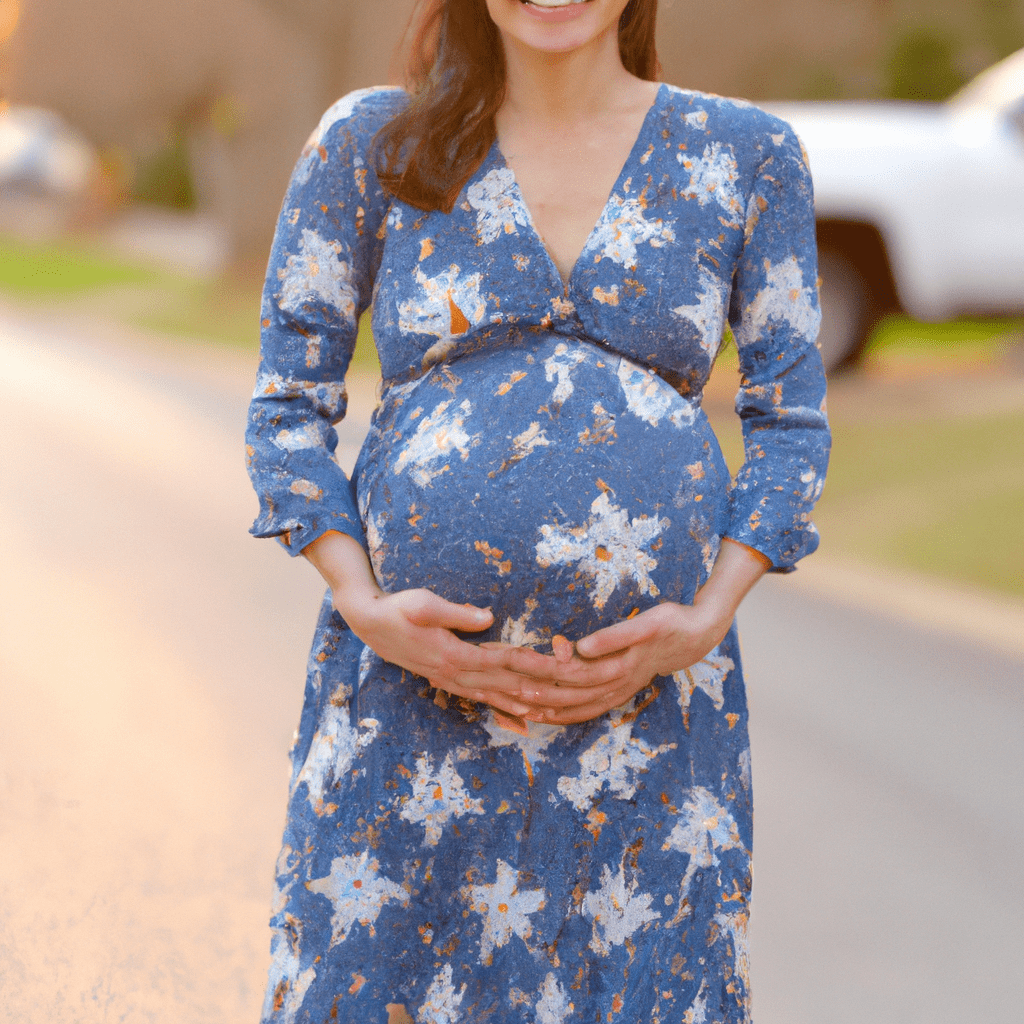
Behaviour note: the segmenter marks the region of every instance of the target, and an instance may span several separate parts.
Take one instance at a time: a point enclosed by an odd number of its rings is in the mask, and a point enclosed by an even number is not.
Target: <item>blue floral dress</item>
[[[566,286],[536,232],[514,176],[496,144],[448,213],[421,211],[385,196],[368,160],[369,141],[406,100],[401,90],[377,89],[350,94],[328,111],[298,162],[281,214],[263,301],[263,350],[248,431],[249,468],[261,503],[254,534],[278,537],[294,555],[328,529],[348,533],[365,546],[384,590],[420,587],[495,610],[495,627],[474,636],[547,650],[555,632],[573,639],[665,600],[691,602],[727,536],[761,551],[783,572],[819,543],[809,514],[821,490],[829,452],[822,365],[814,343],[819,320],[812,190],[800,144],[786,124],[746,104],[663,85]],[[704,1023],[749,1021],[747,943],[752,825],[747,711],[735,628],[702,662],[653,683],[620,709],[570,728],[530,724],[528,736],[506,729],[486,706],[449,698],[363,647],[326,596],[310,657],[273,913],[273,960],[263,1018],[265,1022],[388,1021],[388,1004],[401,1004],[418,1024]],[[370,304],[383,375],[382,397],[351,481],[332,459],[359,316]],[[700,397],[729,322],[739,351],[746,463],[731,482]]]

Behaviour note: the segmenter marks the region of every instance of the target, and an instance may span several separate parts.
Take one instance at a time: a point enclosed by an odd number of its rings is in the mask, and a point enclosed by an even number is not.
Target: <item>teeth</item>
[[[535,6],[546,8],[556,8],[587,2],[589,0],[521,0],[525,3],[530,3]]]

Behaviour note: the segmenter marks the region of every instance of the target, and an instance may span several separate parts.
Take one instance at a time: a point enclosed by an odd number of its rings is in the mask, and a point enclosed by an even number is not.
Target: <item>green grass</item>
[[[131,285],[148,285],[156,283],[161,276],[157,272],[134,263],[105,254],[92,246],[71,241],[45,245],[34,245],[8,238],[0,238],[0,291],[24,298],[51,298],[78,294],[104,287]]]
[[[921,323],[901,314],[885,317],[874,333],[866,349],[871,354],[886,354],[898,351],[906,353],[928,353],[948,356],[998,350],[1007,334],[1020,331],[1024,325],[1018,319],[965,317],[942,323]]]
[[[174,273],[116,256],[95,243],[84,240],[35,245],[0,236],[0,293],[20,302],[34,304],[77,304],[110,320],[168,336],[195,339],[252,351],[258,349],[261,278],[255,274],[228,273],[213,281]],[[375,373],[380,371],[367,318],[362,320],[352,365],[364,372]]]
[[[830,549],[1024,596],[1024,546],[1019,543],[1019,529],[1024,520],[1024,413],[1018,412],[961,420],[893,421],[873,424],[833,424],[834,446],[828,481],[815,518]]]

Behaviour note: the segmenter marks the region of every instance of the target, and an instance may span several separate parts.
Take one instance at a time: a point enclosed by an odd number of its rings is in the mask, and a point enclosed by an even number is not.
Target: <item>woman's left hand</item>
[[[573,647],[568,641],[558,637],[551,656],[523,649],[513,653],[510,668],[537,677],[537,683],[523,686],[518,697],[533,710],[524,717],[549,724],[569,724],[593,719],[625,703],[658,676],[666,676],[694,665],[715,648],[727,634],[741,600],[771,564],[758,551],[725,539],[711,575],[690,606],[667,602],[584,637]]]
[[[722,640],[729,628],[732,616],[722,618],[701,607],[665,603],[580,639],[574,654],[567,640],[555,656],[559,664],[557,681],[522,689],[519,697],[535,710],[526,718],[551,724],[567,724],[589,720],[625,703],[658,675],[667,675],[700,661]]]

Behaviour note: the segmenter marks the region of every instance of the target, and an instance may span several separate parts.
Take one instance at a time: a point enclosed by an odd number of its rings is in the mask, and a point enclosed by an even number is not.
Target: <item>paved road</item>
[[[184,348],[166,351],[101,337],[74,324],[39,326],[0,311],[0,380],[4,385],[0,534],[0,1019],[15,1022],[255,1022],[267,958],[266,911],[285,794],[285,753],[298,712],[305,655],[320,589],[309,566],[245,535],[255,504],[243,472],[238,435],[254,367],[245,358]],[[1020,1014],[1024,751],[1023,662],[1009,655],[828,601],[800,584],[798,576],[762,583],[741,614],[752,707],[757,820],[753,990],[758,1024],[936,1024],[1014,1020]],[[351,461],[359,428],[342,438]]]

